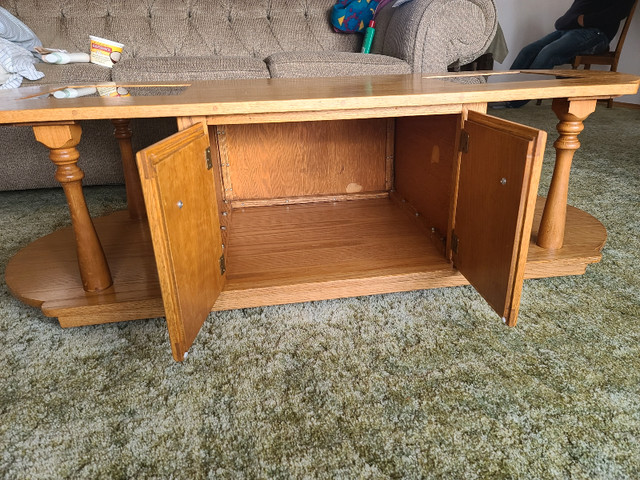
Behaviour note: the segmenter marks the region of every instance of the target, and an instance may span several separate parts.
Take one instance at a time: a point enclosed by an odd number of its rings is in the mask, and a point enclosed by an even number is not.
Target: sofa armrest
[[[414,73],[447,71],[447,66],[457,61],[461,64],[465,64],[473,60],[485,52],[496,32],[497,24],[496,6],[493,0],[414,0],[397,8],[393,8],[390,4],[381,10],[377,17],[377,30],[372,53],[379,53],[402,59],[411,65]]]

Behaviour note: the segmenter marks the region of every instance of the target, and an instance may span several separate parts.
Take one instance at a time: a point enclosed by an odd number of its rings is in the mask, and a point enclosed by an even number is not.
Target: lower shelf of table
[[[390,200],[385,198],[344,202],[255,208],[233,211],[228,240],[226,285],[212,310],[221,310],[424,289],[468,285],[467,280],[446,261],[441,251],[415,219],[409,216]],[[72,229],[65,228],[35,241],[16,254],[7,265],[6,280],[12,294],[25,303],[38,307],[48,316],[57,317],[63,327],[67,327],[163,316],[164,310],[147,223],[130,219],[126,211],[93,220],[109,263],[114,285],[101,293],[86,293],[82,288],[77,265]],[[525,278],[535,278],[583,274],[588,265],[599,261],[607,232],[600,222],[583,211],[568,206],[564,247],[554,252],[534,245],[544,202],[542,197],[538,202],[525,274]]]

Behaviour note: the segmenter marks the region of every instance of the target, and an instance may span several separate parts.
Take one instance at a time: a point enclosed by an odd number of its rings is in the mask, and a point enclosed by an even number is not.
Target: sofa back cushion
[[[72,51],[89,52],[89,34],[125,44],[123,58],[183,56],[249,56],[262,59],[273,53],[284,51],[356,51],[361,41],[360,35],[334,33],[330,23],[330,11],[336,0],[69,0],[0,0],[0,4],[34,31],[46,47],[60,48]]]

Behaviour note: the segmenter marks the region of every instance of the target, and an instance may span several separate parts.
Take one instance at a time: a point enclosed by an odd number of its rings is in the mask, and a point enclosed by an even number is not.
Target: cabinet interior
[[[371,292],[371,279],[379,283],[381,292],[407,289],[406,281],[417,282],[439,276],[452,274],[452,268],[444,253],[449,223],[454,167],[457,156],[456,142],[461,123],[461,115],[434,116],[285,123],[209,126],[211,146],[218,152],[218,169],[213,169],[218,187],[218,206],[225,256],[226,286],[215,307],[227,308],[223,292],[251,289],[251,297],[244,301],[260,303],[259,289],[269,290],[269,294],[297,285],[338,282],[353,295],[361,286]],[[277,293],[269,303],[279,302]]]

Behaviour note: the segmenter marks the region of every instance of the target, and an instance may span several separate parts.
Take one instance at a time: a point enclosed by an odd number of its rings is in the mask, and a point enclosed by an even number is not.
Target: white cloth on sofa
[[[42,46],[41,42],[32,30],[5,9],[0,6],[0,38],[2,38],[20,46],[32,52],[36,46]]]
[[[45,74],[35,69],[34,64],[38,62],[31,52],[36,47],[42,45],[37,36],[23,23],[5,9],[0,6],[0,89],[16,88],[21,85],[23,78],[34,80],[42,78]]]
[[[21,85],[23,78],[31,80],[36,80],[44,77],[44,73],[37,71],[33,65],[39,61],[28,50],[3,38],[0,38],[0,66],[11,75],[0,85],[0,89],[17,88]]]
[[[10,78],[12,74],[8,72],[0,65],[0,85],[4,84]]]

